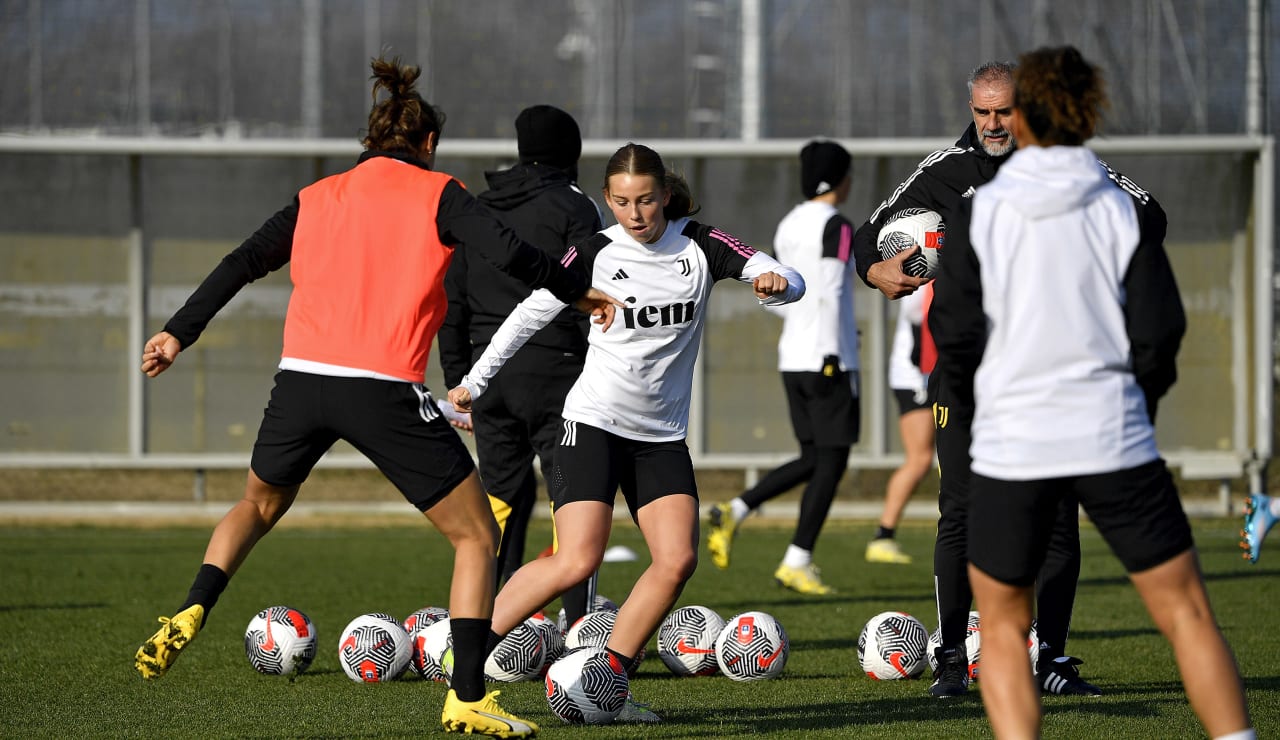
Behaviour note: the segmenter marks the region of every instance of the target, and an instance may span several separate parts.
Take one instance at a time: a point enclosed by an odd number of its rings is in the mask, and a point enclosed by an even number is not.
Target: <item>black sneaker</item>
[[[1102,692],[1098,687],[1085,681],[1080,678],[1077,666],[1083,663],[1081,659],[1064,655],[1055,659],[1046,664],[1042,664],[1037,675],[1039,683],[1044,693],[1063,695],[1086,696],[1101,696]]]
[[[934,674],[935,679],[929,690],[930,695],[937,698],[946,698],[962,696],[966,694],[969,683],[968,665],[967,656],[962,648],[946,648],[938,647],[935,652],[937,667]]]

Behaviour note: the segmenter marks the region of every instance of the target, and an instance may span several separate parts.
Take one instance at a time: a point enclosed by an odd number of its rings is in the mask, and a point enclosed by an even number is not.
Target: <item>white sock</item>
[[[1257,735],[1255,729],[1251,727],[1247,729],[1231,733],[1224,735],[1218,736],[1213,740],[1257,740]]]
[[[812,562],[812,554],[810,550],[806,550],[793,545],[789,545],[784,556],[783,565],[794,568],[801,568],[808,565]]]
[[[736,524],[740,524],[750,513],[750,508],[741,498],[737,497],[730,501],[732,511],[732,515]]]

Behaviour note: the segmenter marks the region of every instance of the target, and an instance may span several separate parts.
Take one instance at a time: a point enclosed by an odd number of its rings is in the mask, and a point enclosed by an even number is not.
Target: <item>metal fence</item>
[[[175,310],[219,259],[313,178],[349,167],[359,148],[351,142],[262,140],[240,142],[113,138],[0,138],[0,199],[11,205],[0,218],[0,417],[0,467],[174,467],[195,469],[245,466],[277,358],[289,283],[284,270],[243,290],[173,369],[150,381],[137,371],[142,343]],[[1167,244],[1186,302],[1191,327],[1180,360],[1180,380],[1161,409],[1157,435],[1168,458],[1189,477],[1232,478],[1271,456],[1274,146],[1269,136],[1108,138],[1092,144],[1112,165],[1155,193],[1171,216]],[[694,390],[689,443],[698,466],[756,471],[770,467],[795,450],[775,363],[779,322],[758,308],[749,291],[726,284],[715,290]],[[649,142],[688,176],[705,209],[699,216],[767,250],[777,221],[797,198],[799,140],[739,141],[664,140]],[[863,340],[863,437],[849,460],[854,467],[892,467],[900,460],[894,407],[884,379],[894,306],[873,290],[858,288],[855,305]],[[859,223],[924,154],[950,141],[930,139],[852,140],[842,141],[854,155],[854,189],[845,213]],[[469,182],[515,156],[511,140],[445,140],[437,165]],[[581,170],[583,183],[600,182],[604,161],[622,141],[587,141]],[[340,444],[323,461],[332,466],[368,465],[354,450]],[[433,362],[427,386],[444,390]]]

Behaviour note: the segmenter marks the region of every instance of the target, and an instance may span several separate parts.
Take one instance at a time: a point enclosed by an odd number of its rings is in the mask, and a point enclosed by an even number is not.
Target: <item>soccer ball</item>
[[[404,620],[403,625],[406,632],[411,635],[421,627],[425,627],[438,621],[448,618],[449,613],[448,609],[442,607],[428,606],[414,612]]]
[[[912,276],[924,278],[935,277],[945,240],[945,226],[940,215],[933,211],[921,208],[907,208],[892,215],[878,234],[877,246],[883,259],[888,259],[902,251],[908,250],[914,245],[919,245],[921,250],[903,263],[903,271]]]
[[[617,612],[605,610],[589,612],[569,629],[565,637],[565,651],[572,651],[580,648],[592,646],[604,648],[607,644],[617,618]]]
[[[923,673],[927,663],[925,652],[928,639],[926,629],[918,619],[904,612],[887,611],[870,618],[862,630],[857,641],[857,654],[862,670],[870,677],[877,680],[890,680],[919,677]]]
[[[545,663],[546,646],[540,630],[530,618],[518,625],[499,642],[487,658],[484,667],[485,676],[488,680],[496,682],[514,682],[539,678]]]
[[[658,631],[658,649],[660,658],[671,672],[679,676],[711,675],[717,672],[718,668],[715,656],[715,642],[725,625],[725,620],[716,612],[704,606],[685,606],[674,611],[663,620]]]
[[[586,647],[568,653],[553,664],[546,674],[545,681],[547,702],[554,714],[566,723],[577,724],[605,724],[613,721],[622,710],[629,692],[629,680],[625,669],[611,653],[600,647]]]
[[[311,620],[301,611],[285,606],[271,606],[257,613],[250,621],[245,632],[245,653],[251,665],[260,673],[271,675],[285,675],[304,672],[314,660],[317,644],[317,632]]]
[[[447,682],[451,680],[453,666],[451,621],[447,617],[433,623],[418,627],[411,636],[412,646],[411,665],[415,674],[426,680]]]
[[[339,641],[339,662],[348,677],[357,682],[382,682],[396,680],[408,667],[412,653],[411,640],[398,620],[386,613],[368,613],[355,618],[344,628]]]
[[[980,618],[978,611],[971,611],[968,617],[965,644],[968,666],[968,675],[973,682],[978,679],[981,648]],[[1039,654],[1039,642],[1036,624],[1034,619],[1028,637],[1027,645],[1033,673],[1035,672]],[[937,661],[935,651],[941,644],[940,628],[929,636],[927,651],[927,658],[930,666],[933,670],[937,670]]]
[[[729,620],[716,639],[714,646],[717,663],[722,673],[735,681],[749,681],[773,678],[781,674],[787,661],[789,652],[789,639],[781,624],[771,615],[758,611],[750,611],[735,616]]]
[[[588,612],[601,611],[610,611],[615,612],[619,609],[618,605],[607,597],[597,594],[594,598],[592,607]],[[571,626],[567,621],[566,609],[560,608],[557,623],[562,634],[567,634]]]
[[[527,620],[534,625],[543,640],[544,646],[544,664],[540,670],[544,675],[547,668],[565,653],[565,635],[560,629],[557,623],[545,616],[544,612],[538,611]]]

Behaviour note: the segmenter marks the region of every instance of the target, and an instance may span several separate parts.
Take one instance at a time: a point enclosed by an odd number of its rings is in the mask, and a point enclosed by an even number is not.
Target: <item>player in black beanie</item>
[[[835,189],[849,172],[852,157],[845,148],[836,142],[827,140],[816,140],[810,142],[803,147],[800,154],[801,166],[801,181],[802,193],[806,199],[811,199]]]
[[[565,111],[550,105],[536,105],[523,109],[515,120],[520,164],[543,164],[566,171],[572,180],[577,180],[577,166],[582,148],[581,132],[575,119]]]
[[[586,351],[586,322],[566,312],[540,331],[513,357],[488,393],[476,405],[472,421],[481,478],[501,530],[498,577],[500,583],[523,564],[527,530],[535,504],[538,485],[532,463],[536,454],[546,479],[549,475],[552,453],[558,441],[564,397],[582,369]],[[603,228],[601,210],[576,186],[576,169],[582,146],[580,129],[571,114],[550,105],[535,105],[522,110],[515,119],[519,163],[509,168],[484,173],[489,189],[477,196],[500,222],[558,260],[570,245],[578,244]],[[530,291],[479,260],[467,260],[466,250],[456,251],[445,281],[450,306],[436,341],[447,386],[455,387],[487,346],[504,319]],[[586,583],[563,597],[567,619],[575,620],[583,616],[595,602]]]

